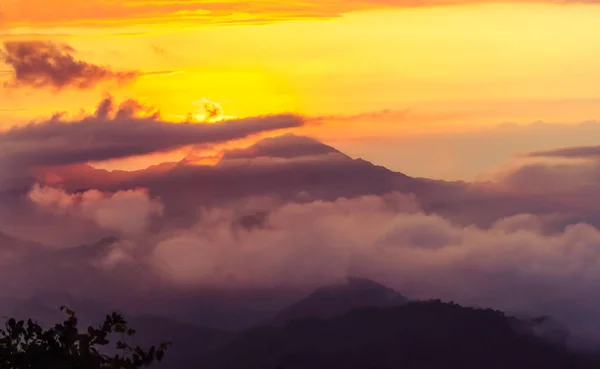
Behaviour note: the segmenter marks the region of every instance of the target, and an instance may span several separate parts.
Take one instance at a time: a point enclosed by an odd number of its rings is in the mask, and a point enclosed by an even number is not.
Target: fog
[[[600,230],[586,223],[572,224],[560,231],[548,231],[548,219],[533,214],[520,214],[500,219],[488,228],[458,226],[441,216],[423,213],[415,196],[397,193],[331,201],[311,201],[300,203],[285,203],[275,198],[249,198],[219,207],[199,209],[199,221],[187,228],[151,228],[148,222],[151,217],[160,218],[163,204],[143,190],[105,194],[93,190],[79,194],[69,194],[57,188],[32,186],[27,199],[41,212],[53,211],[52,216],[62,218],[66,227],[56,232],[69,233],[69,222],[82,218],[116,234],[118,238],[85,250],[80,247],[66,249],[39,245],[15,250],[5,247],[5,258],[11,258],[3,273],[15,280],[12,289],[19,289],[19,279],[30,292],[49,287],[109,300],[121,298],[127,290],[129,299],[145,298],[154,293],[149,284],[177,293],[211,289],[234,290],[304,290],[340,281],[349,276],[360,276],[374,279],[391,287],[414,299],[440,298],[466,304],[497,308],[516,313],[549,313],[569,326],[574,332],[587,335],[600,328],[600,300],[594,292],[600,283]],[[33,265],[37,271],[26,277],[21,271]]]

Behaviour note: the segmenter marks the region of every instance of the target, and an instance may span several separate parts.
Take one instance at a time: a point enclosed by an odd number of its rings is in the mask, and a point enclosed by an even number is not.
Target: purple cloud
[[[4,43],[4,50],[0,50],[0,60],[12,68],[13,79],[6,84],[12,87],[21,87],[25,86],[37,88],[48,87],[58,90],[67,88],[86,89],[91,88],[103,82],[114,81],[121,83],[130,82],[141,75],[137,71],[114,71],[108,67],[92,64],[75,58],[74,54],[75,50],[68,45],[41,41],[12,41]]]

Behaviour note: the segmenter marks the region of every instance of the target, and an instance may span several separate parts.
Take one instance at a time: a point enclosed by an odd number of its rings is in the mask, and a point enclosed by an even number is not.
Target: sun
[[[220,104],[216,102],[211,101],[204,97],[201,99],[195,101],[191,103],[197,108],[190,115],[194,121],[205,122],[213,123],[223,121],[225,118],[224,112]]]

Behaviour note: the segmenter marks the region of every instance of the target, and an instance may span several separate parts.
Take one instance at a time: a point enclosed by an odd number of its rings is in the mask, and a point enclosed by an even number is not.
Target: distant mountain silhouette
[[[96,243],[83,245],[77,247],[64,249],[62,252],[63,254],[76,257],[89,258],[95,258],[104,256],[110,251],[111,247],[118,243],[119,239],[113,236],[114,237],[107,237],[103,238]]]
[[[200,327],[187,323],[183,323],[167,317],[144,315],[133,315],[125,313],[128,325],[136,330],[136,335],[129,343],[144,346],[150,346],[160,342],[166,341],[174,343],[160,368],[170,368],[179,361],[190,356],[204,354],[227,342],[234,333],[220,329]],[[75,298],[67,294],[49,291],[45,293],[41,290],[36,296],[18,301],[12,301],[9,308],[4,307],[0,312],[0,316],[8,316],[26,320],[32,318],[43,327],[47,328],[56,323],[64,320],[67,316],[58,309],[63,304],[76,311],[82,327],[95,326],[100,323],[106,313],[120,310],[110,308],[105,305],[92,300],[84,300]]]
[[[181,191],[186,195],[187,201],[199,201],[233,199],[242,196],[268,194],[283,196],[295,196],[304,190],[317,199],[367,194],[383,193],[395,190],[404,190],[411,192],[429,184],[429,180],[418,180],[359,159],[353,159],[333,148],[311,138],[292,135],[286,135],[278,137],[264,139],[247,148],[226,151],[221,161],[215,166],[194,165],[184,161],[177,163],[168,163],[146,169],[132,172],[102,170],[83,165],[49,169],[63,179],[63,186],[71,191],[80,191],[84,189],[94,188],[106,190],[118,190],[140,187],[149,188],[152,193],[160,195],[166,203]],[[244,183],[243,192],[236,184]]]
[[[284,324],[296,319],[307,318],[328,318],[348,312],[354,309],[368,307],[388,307],[400,305],[407,303],[408,299],[399,293],[390,288],[371,280],[363,278],[349,277],[346,283],[321,287],[305,298],[300,300],[278,314],[272,322],[275,324]]]
[[[300,319],[283,326],[262,327],[249,330],[222,347],[178,366],[184,369],[273,369],[277,368],[290,369],[372,369],[529,369],[533,368],[556,369],[584,369],[599,368],[600,355],[569,352],[563,344],[543,339],[535,335],[535,327],[543,322],[534,320],[526,321],[507,316],[502,312],[485,309],[466,308],[452,303],[430,302],[411,302],[394,308],[372,308],[357,310],[329,319]]]
[[[484,185],[411,177],[403,173],[392,171],[359,158],[354,159],[332,147],[310,138],[290,134],[261,140],[250,147],[225,152],[220,162],[215,166],[196,165],[194,160],[185,159],[179,162],[164,163],[136,171],[110,171],[94,168],[88,165],[78,165],[36,169],[35,178],[26,178],[21,182],[0,193],[0,201],[7,202],[14,201],[28,192],[34,182],[43,182],[49,178],[60,179],[58,185],[70,192],[91,189],[115,191],[147,187],[153,197],[159,197],[165,205],[163,222],[173,226],[186,227],[197,221],[198,207],[218,206],[253,196],[275,197],[285,202],[331,200],[397,192],[415,195],[422,209],[450,219],[457,224],[488,227],[501,218],[521,213],[536,214],[553,214],[559,211],[564,212],[564,201],[559,197],[538,196],[512,191],[504,192],[497,189],[489,192]],[[592,224],[600,226],[600,217],[594,216]]]
[[[61,186],[70,192],[93,188],[108,191],[115,191],[147,187],[153,197],[159,197],[165,205],[164,219],[179,226],[189,226],[196,221],[198,207],[215,206],[253,196],[277,197],[283,201],[298,201],[333,200],[344,197],[349,198],[367,195],[379,195],[392,192],[413,193],[418,196],[422,205],[426,208],[448,198],[460,198],[464,188],[461,184],[414,178],[401,173],[394,172],[361,159],[354,159],[325,144],[310,138],[290,135],[264,139],[247,148],[227,151],[216,166],[195,165],[185,160],[179,163],[172,163],[133,172],[100,170],[84,165],[46,169],[62,179]],[[38,178],[46,178],[42,172]]]
[[[340,159],[352,160],[351,158],[332,147],[324,144],[314,139],[308,137],[291,134],[286,134],[281,136],[268,138],[259,141],[255,144],[247,148],[241,149],[235,149],[226,151],[221,161],[222,162],[235,159],[252,159],[262,157],[285,159],[290,159],[304,157],[310,157],[333,154],[338,155]]]
[[[0,232],[0,250],[6,250],[8,251],[16,249],[20,251],[26,251],[34,249],[41,247],[41,245],[37,243],[29,241],[19,239],[2,232]]]
[[[191,355],[201,355],[210,351],[227,342],[228,339],[233,336],[233,333],[224,330],[198,327],[194,325],[185,323],[181,323],[168,318],[155,316],[137,316],[128,320],[129,326],[136,328],[135,345],[150,346],[159,342],[173,342],[164,362],[157,367],[164,367],[168,368],[172,367],[179,361]]]

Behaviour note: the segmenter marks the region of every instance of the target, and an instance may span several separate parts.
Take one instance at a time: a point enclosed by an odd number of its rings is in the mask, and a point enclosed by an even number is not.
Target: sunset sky
[[[286,306],[319,287],[357,276],[375,280],[418,300],[435,298],[533,316],[554,316],[583,337],[594,337],[600,347],[600,89],[600,0],[0,0],[0,277],[11,282],[0,288],[0,317],[5,298],[36,297],[40,291],[84,298],[97,306],[132,307],[142,315],[172,317],[204,327],[230,328],[213,324],[213,310],[232,322],[245,315],[259,325],[269,320],[253,313],[271,309],[263,291]],[[202,291],[232,292],[240,297],[207,307]]]
[[[202,119],[202,105],[208,101],[221,106],[224,119],[290,113],[307,117],[309,123],[293,132],[313,136],[345,152],[410,175],[449,179],[472,179],[524,153],[539,150],[595,144],[600,130],[594,120],[600,118],[600,62],[600,33],[598,29],[600,6],[591,1],[523,1],[501,2],[447,0],[431,1],[357,1],[305,0],[295,1],[95,0],[2,0],[0,7],[0,40],[6,44],[37,40],[65,46],[60,52],[113,74],[95,74],[99,79],[90,85],[36,85],[16,81],[13,68],[4,53],[5,64],[0,64],[0,76],[5,83],[0,95],[0,126],[5,129],[63,111],[74,115],[93,110],[108,93],[119,102],[130,98],[157,109],[169,120]],[[97,165],[112,168],[134,168],[180,158],[186,153],[181,152]]]

